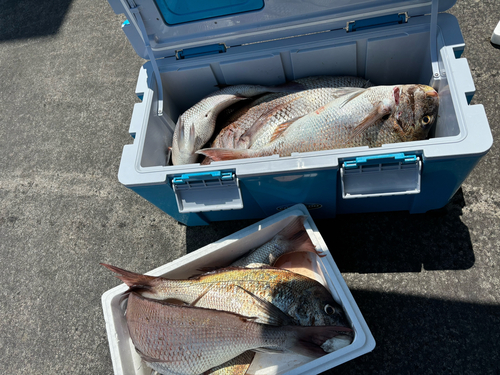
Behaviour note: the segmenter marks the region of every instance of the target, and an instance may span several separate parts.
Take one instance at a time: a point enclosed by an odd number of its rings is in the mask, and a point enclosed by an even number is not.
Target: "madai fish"
[[[254,319],[228,312],[196,307],[176,305],[145,298],[136,293],[130,293],[127,304],[126,317],[127,325],[131,340],[140,356],[151,368],[165,375],[196,375],[201,374],[249,350],[255,350],[286,353],[293,352],[317,359],[326,353],[321,347],[322,343],[339,334],[339,327],[326,327],[272,326],[255,323]]]
[[[213,133],[217,116],[221,111],[237,101],[243,100],[267,92],[296,92],[304,89],[301,85],[294,82],[290,82],[285,84],[276,86],[246,85],[241,85],[229,86],[215,92],[207,96],[182,114],[178,119],[173,136],[171,151],[172,162],[174,165],[194,163],[198,156],[194,153],[200,148],[209,140]]]
[[[253,148],[240,150],[228,149],[204,149],[197,152],[216,161],[272,155],[289,156],[294,152],[305,152],[362,146],[377,147],[383,144],[420,140],[425,139],[437,118],[439,102],[438,94],[433,88],[423,85],[397,85],[395,86],[375,86],[344,97],[339,98],[294,121],[290,121],[277,127],[270,142],[259,148]]]
[[[203,274],[190,279],[182,280],[176,280],[139,274],[101,263],[105,267],[118,274],[117,277],[129,286],[129,291],[140,293],[144,297],[159,300],[177,299],[191,305],[237,313],[245,316],[254,317],[256,322],[273,325],[294,324],[305,326],[338,326],[349,327],[345,314],[342,308],[334,299],[331,293],[320,283],[307,277],[286,270],[271,267],[255,268],[226,268]]]
[[[294,80],[304,87],[304,91],[296,93],[277,93],[267,94],[253,101],[249,104],[239,109],[228,117],[229,124],[222,129],[212,143],[211,148],[248,148],[252,145],[259,147],[269,141],[275,128],[279,124],[304,115],[318,108],[339,97],[350,93],[357,92],[357,88],[361,88],[371,86],[368,81],[358,77],[342,76],[319,76]],[[209,164],[210,160],[206,159],[201,164]]]
[[[276,234],[273,238],[262,245],[252,250],[247,254],[232,263],[231,266],[236,267],[259,267],[263,265],[267,265],[272,266],[279,257],[286,253],[301,251],[311,252],[319,255],[306,230],[303,224],[307,216],[296,216],[286,227]]]

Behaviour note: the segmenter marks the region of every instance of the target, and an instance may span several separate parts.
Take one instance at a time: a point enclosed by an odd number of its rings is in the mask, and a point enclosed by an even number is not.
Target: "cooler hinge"
[[[345,28],[346,32],[350,32],[372,28],[407,23],[409,18],[410,18],[407,12],[403,12],[405,13],[401,13],[371,18],[354,21],[348,21]]]
[[[156,60],[149,42],[149,39],[144,23],[137,5],[136,5],[134,0],[127,0],[129,5],[130,10],[135,19],[135,22],[138,27],[140,31],[141,36],[143,40],[156,78],[156,82],[158,90],[158,104],[157,112],[158,116],[163,116],[163,90],[161,78],[158,66]]]
[[[210,172],[189,173],[176,176],[171,178],[172,187],[175,194],[178,207],[180,213],[211,211],[238,209],[244,208],[238,179],[233,171],[208,171]]]
[[[180,50],[176,50],[175,54],[177,59],[177,60],[189,58],[202,56],[221,53],[225,53],[227,50],[226,44],[214,44],[212,45],[202,46],[200,47],[188,48]]]

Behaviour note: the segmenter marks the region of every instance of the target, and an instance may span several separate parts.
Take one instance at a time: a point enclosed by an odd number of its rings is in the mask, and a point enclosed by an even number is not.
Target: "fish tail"
[[[293,250],[288,253],[302,251],[311,252],[323,257],[323,255],[317,251],[315,246],[312,242],[310,237],[307,232],[304,226],[304,223],[307,217],[303,215],[302,216],[298,216],[294,219],[282,230],[278,234],[288,241],[288,248]]]
[[[197,154],[200,154],[210,158],[213,161],[218,161],[238,159],[245,158],[251,158],[260,156],[258,150],[240,149],[211,148],[207,148],[196,151]]]
[[[158,278],[156,277],[144,275],[125,270],[108,264],[100,263],[102,265],[117,274],[115,276],[126,284],[129,288],[128,293],[134,291],[139,292],[143,291],[147,291],[154,292],[155,287],[158,283]]]
[[[288,349],[299,354],[314,358],[317,358],[327,354],[321,347],[325,342],[335,337],[346,333],[347,332],[352,332],[352,329],[338,326],[312,326],[310,327],[290,327],[288,328],[295,330],[296,340],[291,342],[291,345]]]

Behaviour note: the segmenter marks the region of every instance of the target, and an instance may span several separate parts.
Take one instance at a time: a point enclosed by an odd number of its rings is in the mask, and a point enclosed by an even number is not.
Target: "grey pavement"
[[[119,284],[98,262],[106,262],[144,273],[247,226],[254,221],[222,222],[195,228],[183,226],[119,183],[117,173],[123,146],[131,142],[128,127],[134,103],[138,101],[134,93],[138,72],[144,61],[137,56],[120,28],[124,16],[115,15],[106,1],[61,0],[49,2],[5,0],[0,15],[0,259],[0,372],[4,374],[109,374],[113,372],[100,300],[102,293]],[[316,222],[376,340],[376,350],[325,373],[332,374],[500,374],[500,235],[499,148],[496,141],[488,155],[481,161],[444,210],[428,214],[386,213],[341,216]],[[493,30],[500,19],[500,7],[497,0],[480,1],[460,0],[449,12],[458,17],[466,44],[465,51],[477,90],[472,104],[484,104],[495,141],[500,130],[500,51],[488,43]]]

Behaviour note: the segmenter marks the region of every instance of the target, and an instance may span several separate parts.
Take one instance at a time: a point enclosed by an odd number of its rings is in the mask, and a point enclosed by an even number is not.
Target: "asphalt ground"
[[[136,97],[134,93],[139,67],[145,62],[136,55],[120,28],[124,16],[114,14],[106,1],[61,0],[49,2],[4,0],[0,17],[0,265],[0,372],[6,374],[109,374],[113,372],[100,299],[104,292],[120,283],[98,263],[106,262],[144,273],[247,226],[254,221],[221,222],[195,228],[183,226],[118,182],[117,173],[123,146],[131,141],[127,131]],[[375,350],[325,373],[332,374],[500,374],[500,303],[499,238],[500,234],[499,149],[496,142],[445,208],[433,214],[381,213],[344,216],[316,222],[377,342]],[[495,141],[500,130],[500,51],[489,44],[491,33],[500,19],[499,1],[460,0],[449,12],[458,18],[467,47],[462,57],[467,58],[477,90],[471,104],[483,104]]]

